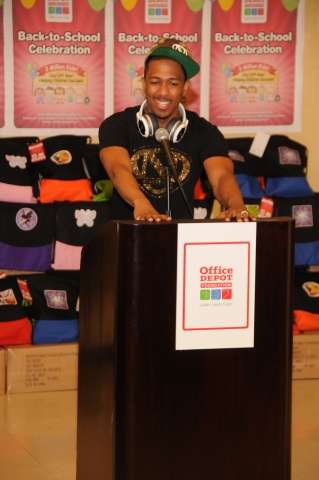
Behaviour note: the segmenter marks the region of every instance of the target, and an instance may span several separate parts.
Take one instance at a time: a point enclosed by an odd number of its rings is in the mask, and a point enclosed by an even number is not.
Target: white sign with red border
[[[208,223],[187,223],[178,225],[177,268],[176,323],[176,350],[230,348],[250,348],[254,346],[254,316],[255,282],[256,228],[256,222],[229,223],[212,222]]]

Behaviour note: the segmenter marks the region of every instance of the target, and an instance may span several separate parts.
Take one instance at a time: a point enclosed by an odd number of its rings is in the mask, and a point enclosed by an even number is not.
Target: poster
[[[0,128],[4,126],[4,114],[5,110],[4,93],[4,43],[3,20],[3,0],[0,0]]]
[[[87,0],[20,0],[12,3],[14,70],[14,125],[17,129],[88,128],[98,128],[104,118],[104,78],[105,74],[104,55],[104,9],[94,10]]]
[[[274,130],[277,126],[292,128],[301,115],[297,110],[296,94],[297,28],[297,19],[299,7],[293,9],[284,7],[285,2],[274,0],[243,0],[227,1],[227,8],[223,8],[223,0],[212,2],[211,17],[211,52],[210,75],[210,103],[209,120],[220,127],[232,127],[234,130],[221,130],[225,132],[238,132],[248,128],[252,131],[268,127]]]
[[[183,41],[190,50],[194,60],[200,64],[202,39],[202,10],[195,12],[191,10],[185,0],[177,2],[173,0],[164,0],[160,2],[152,0],[141,0],[133,1],[121,0],[114,3],[114,111],[120,111],[130,106],[140,105],[144,99],[142,87],[142,78],[144,71],[144,61],[151,45],[155,43],[160,36],[172,37]],[[200,73],[190,80],[190,86],[187,92],[184,107],[200,113]]]

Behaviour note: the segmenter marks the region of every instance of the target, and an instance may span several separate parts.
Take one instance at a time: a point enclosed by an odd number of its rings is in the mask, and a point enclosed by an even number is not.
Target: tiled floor
[[[0,396],[0,480],[74,480],[76,476],[75,460],[76,456],[76,425],[77,403],[77,391],[73,391],[14,394]]]
[[[76,480],[76,426],[77,392],[73,391],[58,392],[4,395],[0,397],[0,480]],[[319,480],[319,380],[294,380],[293,385],[293,417],[292,440],[292,480]]]
[[[293,380],[292,424],[292,480],[319,480],[319,379],[317,380]]]

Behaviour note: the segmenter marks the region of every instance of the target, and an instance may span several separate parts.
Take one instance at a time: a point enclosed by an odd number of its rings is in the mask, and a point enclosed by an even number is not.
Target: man
[[[178,40],[161,38],[151,49],[145,60],[144,76],[142,83],[145,99],[141,107],[128,108],[123,112],[116,113],[104,120],[99,129],[100,158],[114,186],[114,192],[111,201],[111,219],[129,219],[155,221],[189,218],[193,207],[194,187],[204,168],[216,198],[227,209],[218,216],[229,222],[234,217],[238,222],[255,220],[253,216],[247,212],[241,193],[233,173],[233,164],[229,158],[225,140],[217,128],[193,112],[184,110],[182,103],[190,83],[189,79],[199,72],[200,67],[192,58],[190,52],[184,43]],[[171,175],[169,196],[172,215],[166,215],[167,210],[166,168],[167,160],[155,135],[159,128],[167,129],[169,136],[178,182]],[[178,183],[183,187],[183,193],[179,188]]]

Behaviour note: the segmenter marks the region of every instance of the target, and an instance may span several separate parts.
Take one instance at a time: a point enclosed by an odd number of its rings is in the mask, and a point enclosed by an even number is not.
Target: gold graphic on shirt
[[[136,151],[131,158],[131,162],[133,173],[139,184],[142,190],[153,196],[160,197],[166,194],[166,162],[163,165],[164,155],[160,147],[156,147],[154,148],[143,148]],[[185,155],[173,149],[172,150],[175,168],[178,173],[178,178],[181,184],[185,183],[189,175],[191,166],[190,161]],[[170,178],[170,190],[171,192],[175,191],[178,187],[172,175]],[[154,171],[154,176],[149,175]]]

